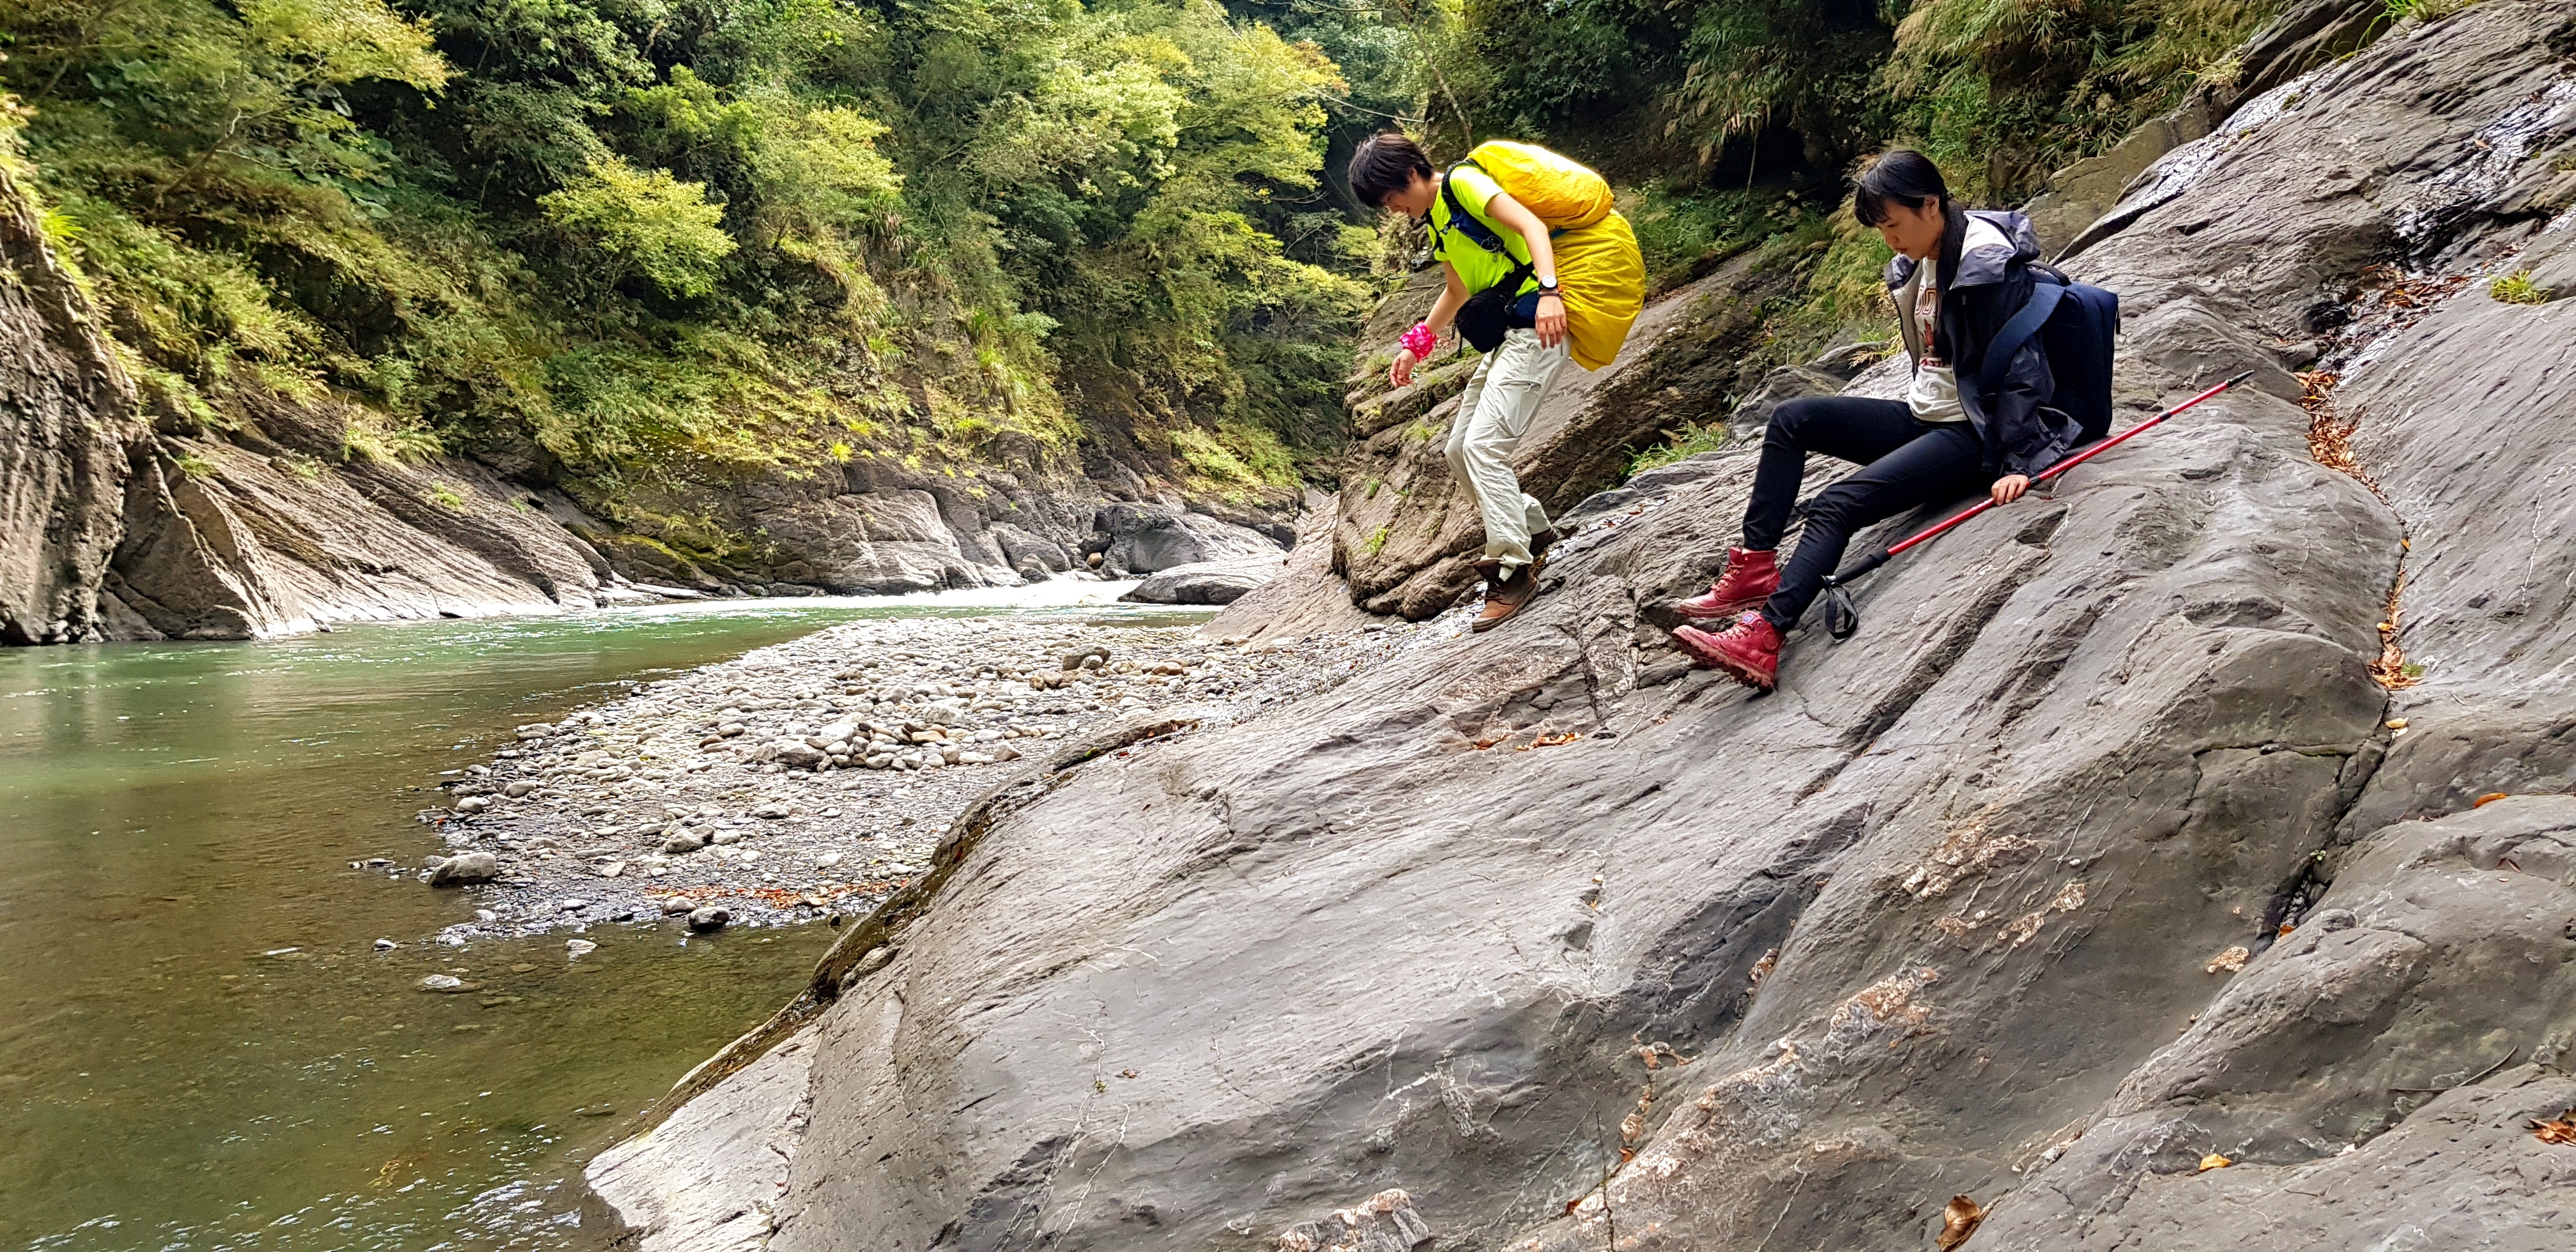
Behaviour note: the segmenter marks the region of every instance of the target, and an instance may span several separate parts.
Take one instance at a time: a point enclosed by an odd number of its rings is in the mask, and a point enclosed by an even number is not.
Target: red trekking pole
[[[1923,531],[1868,554],[1825,578],[1825,618],[1829,635],[1838,641],[1848,638],[1857,631],[1858,619],[1847,585],[1888,562],[1893,557],[1935,539],[1971,519],[1999,507],[1989,498]],[[2246,371],[2057,463],[2035,476],[2032,485],[2048,482],[2100,454],[2250,379],[2254,371]]]

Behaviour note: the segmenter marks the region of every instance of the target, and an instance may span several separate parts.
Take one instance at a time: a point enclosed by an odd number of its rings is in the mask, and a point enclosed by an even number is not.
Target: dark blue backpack
[[[2028,303],[1999,332],[1988,347],[1978,381],[1982,391],[1990,396],[2000,387],[2013,355],[2037,334],[2055,380],[2054,407],[2072,417],[2082,430],[2078,444],[2094,442],[2107,434],[2113,414],[2111,389],[2114,342],[2119,327],[2118,296],[2109,290],[2073,281],[2052,270],[2033,266],[2034,286]]]

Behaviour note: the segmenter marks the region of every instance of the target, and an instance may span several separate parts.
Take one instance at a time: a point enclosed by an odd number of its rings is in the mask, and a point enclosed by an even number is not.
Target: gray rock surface
[[[775,1205],[769,1247],[1311,1248],[1395,1240],[1534,1252],[1923,1248],[1953,1194],[1988,1208],[1975,1249],[2545,1249],[2576,1240],[2576,1153],[2527,1129],[2576,1100],[2576,698],[2563,677],[2576,662],[2571,303],[2496,305],[2482,279],[2528,262],[2576,222],[2576,13],[2554,0],[2490,0],[2392,33],[2236,127],[2078,258],[2133,314],[2116,398],[2139,416],[2275,349],[2310,342],[2340,384],[2315,446],[2301,380],[2268,376],[1875,574],[1859,593],[1864,628],[1846,644],[1794,635],[1778,693],[1760,698],[1702,671],[1675,677],[1652,620],[1735,535],[1750,457],[1560,548],[1543,595],[1502,631],[1425,630],[1400,653],[1265,718],[1135,743],[997,797],[943,845],[919,890],[853,930],[816,978],[810,1115]],[[2377,488],[2315,459],[2345,422]]]
[[[681,1109],[652,1136],[616,1145],[592,1160],[587,1175],[594,1192],[614,1206],[649,1244],[704,1252],[752,1252],[765,1247],[772,1228],[772,1208],[806,1121],[813,1039],[810,1034],[791,1039],[762,1057],[728,1084],[722,1096],[695,1102]],[[665,1145],[679,1147],[675,1157]]]
[[[500,868],[498,858],[493,854],[485,852],[469,852],[443,861],[432,870],[429,881],[432,886],[458,886],[492,881],[499,876]]]
[[[1185,605],[1228,605],[1281,574],[1284,564],[1281,556],[1174,566],[1150,575],[1119,599],[1130,602]]]
[[[1117,502],[1102,508],[1092,520],[1093,535],[1087,550],[1102,554],[1106,567],[1141,575],[1193,565],[1234,564],[1265,560],[1275,563],[1282,554],[1281,543],[1256,530],[1200,514]]]
[[[0,284],[0,331],[15,347],[0,364],[0,389],[9,397],[0,425],[0,645],[64,642],[149,631],[126,605],[99,594],[99,583],[116,543],[126,447],[148,433],[134,416],[133,390],[73,280],[54,255],[36,213],[8,171],[0,168],[0,258],[12,281]]]

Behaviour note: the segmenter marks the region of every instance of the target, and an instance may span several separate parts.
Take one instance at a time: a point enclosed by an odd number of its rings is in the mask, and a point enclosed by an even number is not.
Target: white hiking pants
[[[1451,426],[1445,450],[1452,477],[1466,488],[1478,505],[1486,536],[1483,558],[1500,562],[1505,573],[1531,563],[1530,536],[1550,526],[1542,504],[1522,491],[1510,463],[1514,452],[1555,378],[1570,359],[1570,340],[1552,348],[1542,347],[1534,329],[1512,329],[1497,349],[1483,357],[1470,376]]]

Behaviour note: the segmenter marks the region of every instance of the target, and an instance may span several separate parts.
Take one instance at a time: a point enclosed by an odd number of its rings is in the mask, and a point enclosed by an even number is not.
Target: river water
[[[473,912],[471,898],[349,865],[379,855],[413,866],[440,847],[412,815],[435,801],[438,774],[481,759],[515,727],[619,695],[626,686],[859,617],[1055,613],[1171,620],[1171,613],[1095,606],[1121,586],[1065,582],[1024,590],[880,599],[730,602],[537,618],[347,627],[335,634],[277,641],[0,650],[0,1249],[596,1249],[612,1234],[583,1204],[580,1163],[641,1125],[636,1116],[690,1067],[790,998],[833,933],[817,926],[689,938],[677,927],[594,926],[595,952],[569,958],[563,935],[445,948],[433,936]],[[479,986],[470,994],[426,994],[418,980],[445,971]]]

